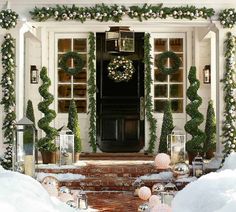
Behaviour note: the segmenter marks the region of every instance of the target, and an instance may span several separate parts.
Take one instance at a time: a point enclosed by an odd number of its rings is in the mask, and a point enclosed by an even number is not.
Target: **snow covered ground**
[[[203,176],[196,181],[191,183],[185,187],[182,191],[178,192],[172,203],[173,212],[236,212],[236,153],[232,153],[226,160],[224,165],[222,169],[217,172],[208,174]]]
[[[85,176],[80,174],[65,173],[61,174],[46,173],[42,172],[38,172],[36,175],[36,179],[41,182],[42,181],[44,177],[48,176],[52,176],[56,178],[60,181],[65,181],[78,180],[85,179]]]

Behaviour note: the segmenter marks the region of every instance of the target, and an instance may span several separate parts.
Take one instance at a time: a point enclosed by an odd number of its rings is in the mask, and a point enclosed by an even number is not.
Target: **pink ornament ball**
[[[145,200],[145,201],[149,199],[151,195],[151,191],[150,188],[149,188],[145,186],[144,186],[140,188],[139,191],[138,195],[140,199]]]
[[[149,199],[149,204],[150,208],[152,208],[157,205],[160,204],[161,204],[160,198],[156,195],[152,195]]]
[[[59,198],[62,202],[66,202],[65,203],[69,201],[74,201],[74,197],[70,194],[66,193],[61,193],[59,194]]]
[[[155,158],[155,162],[154,162],[157,169],[168,169],[170,166],[169,165],[171,161],[170,158],[170,156],[164,153],[159,153]]]
[[[155,206],[151,209],[151,212],[172,212],[172,210],[168,205],[164,204],[159,204]]]

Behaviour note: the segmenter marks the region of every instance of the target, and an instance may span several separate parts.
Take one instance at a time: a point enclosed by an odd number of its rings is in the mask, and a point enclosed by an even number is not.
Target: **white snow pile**
[[[28,176],[15,172],[4,170],[0,165],[0,211],[3,212],[71,212],[76,211],[65,204],[61,202],[56,198],[51,198],[45,189],[41,185],[41,184],[32,178]]]
[[[173,173],[169,171],[164,171],[166,172],[161,172],[158,174],[150,174],[141,176],[137,179],[146,180],[165,180],[169,181],[172,180],[173,176]]]
[[[37,180],[41,182],[42,181],[44,177],[48,176],[52,176],[56,178],[60,181],[67,181],[76,180],[85,179],[85,176],[80,174],[65,173],[63,174],[56,174],[50,173],[38,172],[37,175]]]
[[[185,187],[182,191],[178,192],[172,203],[173,212],[235,212],[236,210],[236,152],[227,158],[223,167],[219,172],[211,173],[203,176],[196,181],[189,184]]]

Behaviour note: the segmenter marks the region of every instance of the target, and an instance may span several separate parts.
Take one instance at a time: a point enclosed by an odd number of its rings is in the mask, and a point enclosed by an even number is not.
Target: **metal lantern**
[[[194,159],[192,163],[193,172],[193,176],[198,177],[202,176],[204,173],[204,168],[205,170],[203,158],[199,155],[197,155]]]
[[[78,193],[77,198],[77,208],[80,209],[84,210],[88,209],[88,202],[86,193],[82,190]]]
[[[138,211],[139,212],[150,212],[150,208],[148,203],[144,203],[140,205],[139,204]]]
[[[132,185],[134,188],[134,196],[138,196],[139,189],[144,185],[144,182],[139,178],[135,180]]]
[[[172,163],[176,163],[181,161],[185,161],[185,157],[186,153],[185,149],[186,137],[185,133],[181,130],[176,127],[175,127],[172,132],[172,133],[167,136],[168,146],[168,152],[171,156],[171,161]]]
[[[162,192],[161,193],[161,201],[163,204],[167,204],[167,205],[171,206],[171,203],[175,196],[178,190],[175,184],[174,184],[170,182],[171,183],[167,183],[164,187],[164,191]]]
[[[164,185],[161,183],[157,183],[153,185],[152,188],[152,194],[154,195],[158,195],[162,192],[164,191]]]
[[[36,130],[34,126],[34,123],[26,117],[24,117],[16,123],[16,130],[14,142],[13,147],[13,171],[17,171],[33,177],[35,176],[35,142]],[[26,135],[25,133],[27,132],[31,132],[32,134],[32,140],[28,140]]]
[[[61,130],[58,137],[57,142],[57,146],[59,146],[59,165],[72,165],[74,160],[74,136],[71,130],[64,126]]]

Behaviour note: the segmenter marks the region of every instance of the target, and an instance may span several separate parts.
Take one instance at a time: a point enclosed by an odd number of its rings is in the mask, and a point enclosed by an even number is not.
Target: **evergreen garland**
[[[220,22],[223,26],[225,28],[233,28],[236,22],[236,12],[234,8],[229,8],[231,9],[225,9],[219,13],[219,18]]]
[[[160,139],[159,150],[158,152],[163,153],[167,153],[167,149],[168,145],[167,144],[167,137],[172,131],[174,127],[173,124],[173,120],[171,108],[171,104],[170,101],[166,101],[164,112],[162,126]]]
[[[7,30],[15,27],[17,23],[18,14],[10,9],[6,9],[8,10],[4,10],[0,11],[0,26],[5,29],[7,29]]]
[[[205,131],[206,138],[204,144],[204,152],[206,152],[206,153],[210,150],[215,150],[216,148],[216,120],[215,113],[213,105],[213,101],[211,99],[208,103],[207,114],[206,118]]]
[[[196,153],[202,153],[203,151],[203,143],[205,139],[205,134],[201,129],[200,131],[199,126],[204,120],[204,119],[203,115],[199,112],[198,108],[202,103],[202,98],[197,94],[197,90],[198,90],[200,86],[200,82],[196,77],[196,67],[192,66],[190,69],[188,77],[190,84],[189,88],[187,90],[187,96],[190,101],[186,107],[186,112],[191,118],[185,125],[185,129],[187,133],[189,133],[192,137],[191,139],[187,141],[186,146],[186,148],[187,152]]]
[[[81,142],[80,132],[79,123],[77,111],[77,108],[74,100],[73,98],[70,102],[68,113],[68,128],[73,132],[74,136],[74,150],[76,153],[81,152],[82,149]]]
[[[96,71],[94,63],[95,61],[95,38],[94,33],[90,32],[89,35],[89,55],[88,62],[89,74],[88,85],[89,105],[89,110],[88,112],[90,116],[89,136],[89,141],[90,145],[92,148],[93,152],[95,152],[97,151],[96,140],[96,101],[95,97],[96,91],[96,86],[95,82],[96,78]]]
[[[235,58],[236,48],[236,38],[230,33],[228,33],[228,37],[225,43],[226,50],[225,55],[225,71],[224,78],[222,81],[224,84],[224,90],[225,94],[224,96],[225,108],[224,115],[225,119],[223,123],[223,133],[224,141],[223,139],[224,148],[223,152],[224,154],[224,158],[226,158],[231,152],[235,152],[236,150],[236,115],[235,117],[236,107],[235,93],[236,85],[235,78],[234,78],[236,73],[235,68],[235,64],[236,56]]]
[[[15,91],[14,87],[15,73],[15,56],[14,52],[15,52],[14,40],[10,34],[6,34],[4,37],[4,41],[1,46],[3,72],[1,82],[2,90],[3,96],[2,94],[2,99],[0,104],[3,105],[4,109],[5,115],[3,122],[2,130],[4,131],[4,144],[6,144],[7,145],[6,150],[2,159],[1,160],[1,165],[6,169],[11,169],[12,167],[12,150],[14,138],[16,120],[15,107]]]
[[[45,137],[40,138],[38,142],[38,149],[41,151],[47,151],[51,152],[56,151],[56,146],[54,142],[55,139],[58,134],[58,130],[50,126],[50,122],[56,117],[56,113],[53,109],[49,109],[49,105],[53,102],[54,98],[53,95],[48,92],[48,89],[51,84],[51,81],[47,75],[47,71],[46,67],[43,67],[40,73],[40,77],[42,81],[42,85],[39,88],[39,92],[42,97],[43,97],[43,101],[38,104],[38,108],[44,115],[44,117],[39,120],[38,123],[39,128],[43,130],[46,134]]]
[[[175,19],[186,19],[191,20],[199,18],[205,18],[203,19],[211,18],[215,13],[214,9],[205,7],[201,8],[197,8],[194,6],[172,7],[162,7],[162,4],[152,5],[145,4],[141,6],[134,6],[126,7],[122,5],[113,5],[97,4],[92,7],[78,7],[74,5],[73,6],[59,5],[55,7],[45,7],[39,8],[35,7],[34,10],[30,11],[31,17],[33,20],[40,21],[45,21],[49,19],[53,19],[57,21],[75,20],[82,23],[88,20],[95,20],[101,22],[105,22],[109,21],[118,22],[122,20],[125,15],[132,19],[136,19],[140,21],[159,18],[164,19],[171,17]]]
[[[153,111],[153,106],[151,92],[151,84],[153,83],[151,73],[151,67],[152,63],[151,60],[152,58],[150,52],[151,52],[150,35],[148,32],[144,37],[144,54],[145,74],[145,79],[144,83],[145,89],[145,104],[146,114],[147,120],[149,124],[149,135],[150,137],[148,151],[149,153],[153,153],[155,148],[155,145],[157,138],[156,132],[157,126],[156,120],[153,115],[154,109]]]

